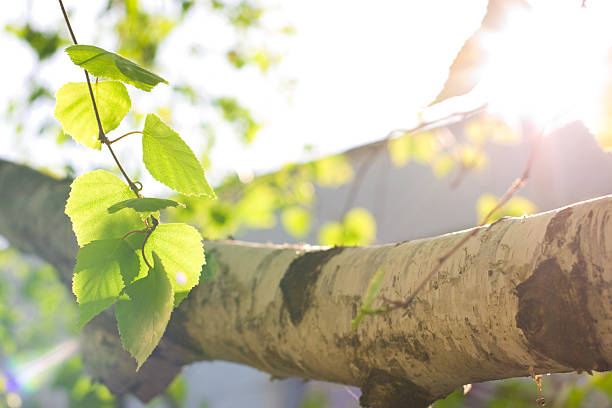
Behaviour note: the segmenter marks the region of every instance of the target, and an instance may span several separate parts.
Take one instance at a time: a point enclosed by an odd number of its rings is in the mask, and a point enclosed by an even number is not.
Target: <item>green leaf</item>
[[[364,302],[363,307],[367,308],[371,308],[372,303],[378,295],[381,289],[385,273],[385,271],[381,266],[375,273],[371,279],[366,292],[366,296]]]
[[[516,196],[512,198],[488,218],[487,223],[492,223],[503,217],[519,217],[536,213],[536,206],[529,200],[521,196]],[[492,194],[482,194],[478,199],[476,204],[478,217],[478,221],[483,220],[486,215],[497,206],[499,199],[498,197]]]
[[[366,209],[360,208],[355,208],[347,213],[342,223],[334,222],[325,223],[321,228],[318,235],[318,240],[321,245],[344,245],[348,246],[359,245],[367,245],[373,242],[376,237],[376,222],[374,218]]]
[[[142,138],[143,148],[143,160],[148,170],[154,178],[171,188],[186,195],[194,195],[198,196],[206,195],[214,199],[215,195],[204,175],[204,170],[195,155],[179,135],[154,114],[147,114]]]
[[[91,148],[100,149],[100,143],[98,139],[99,131],[87,83],[69,83],[60,88],[56,95],[56,104],[54,114],[61,124],[64,131],[72,136],[75,141]],[[126,88],[122,83],[114,81],[103,81],[96,84],[91,84],[103,129],[108,132],[116,128],[131,108],[131,101]]]
[[[92,241],[113,238],[121,238],[127,231],[143,229],[145,226],[137,213],[124,211],[108,215],[107,208],[116,203],[135,196],[127,185],[114,175],[104,170],[97,170],[84,174],[72,182],[70,195],[67,201],[65,212],[70,217],[79,246],[83,246]]]
[[[176,296],[178,304],[198,282],[202,267],[205,262],[201,235],[196,229],[186,224],[177,223],[160,224],[153,232],[147,241],[144,249],[147,260],[151,259],[151,255],[154,251],[162,260]]]
[[[440,148],[440,143],[436,131],[427,131],[414,134],[408,132],[394,139],[389,140],[388,147],[392,162],[397,168],[405,165],[412,159],[423,164],[429,163]]]
[[[378,295],[382,287],[385,271],[381,266],[375,273],[371,279],[368,286],[363,304],[360,309],[358,314],[351,322],[351,327],[354,331],[365,316],[384,312],[386,308],[382,307],[376,309],[372,309],[372,304]]]
[[[158,344],[165,330],[173,308],[173,292],[161,259],[157,254],[153,252],[152,257],[154,264],[147,277],[137,280],[126,288],[126,292],[129,297],[123,297],[118,300],[115,311],[119,331],[123,346],[138,361],[137,370],[139,369]]]
[[[337,187],[346,183],[352,180],[354,176],[354,173],[350,163],[346,156],[342,155],[337,155],[333,156],[329,156],[314,162],[315,178],[316,183],[324,187]]]
[[[311,217],[310,212],[303,208],[295,206],[284,209],[282,213],[282,222],[285,229],[293,236],[297,238],[301,238],[307,235],[310,231]]]
[[[149,198],[145,197],[143,198],[135,198],[122,201],[113,205],[108,208],[108,213],[115,213],[121,210],[121,209],[130,208],[137,212],[149,213],[170,207],[175,207],[179,206],[186,207],[182,204],[169,199]]]
[[[79,250],[77,256],[72,288],[79,304],[79,319],[78,326],[82,327],[92,318],[113,304],[117,299],[125,285],[130,283],[138,274],[140,267],[140,261],[133,249],[124,241],[120,239],[108,239],[90,242]]]
[[[132,85],[142,90],[149,92],[156,85],[161,82],[168,84],[167,81],[155,74],[145,69],[133,62],[117,54],[110,52],[98,47],[89,45],[75,45],[67,48],[66,51],[70,57],[74,64],[82,67],[95,76],[116,80]]]

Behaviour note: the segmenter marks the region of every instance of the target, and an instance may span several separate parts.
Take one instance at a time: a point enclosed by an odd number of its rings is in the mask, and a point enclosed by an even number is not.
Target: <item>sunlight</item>
[[[32,391],[35,387],[37,382],[42,380],[41,375],[50,369],[65,361],[79,351],[79,344],[78,340],[73,338],[65,341],[43,355],[35,359],[22,364],[18,363],[11,364],[9,372],[13,374],[8,376],[7,381],[7,385],[8,391],[18,392],[27,391]]]
[[[610,25],[605,20],[612,10],[608,1],[589,1],[586,8],[581,8],[581,1],[575,0],[552,1],[551,0],[531,1],[532,8],[515,10],[506,17],[505,26],[501,31],[490,34],[483,45],[491,56],[483,71],[482,80],[474,91],[491,102],[490,107],[492,112],[500,115],[507,120],[528,119],[540,126],[559,126],[574,120],[589,120],[589,116],[596,111],[609,75],[608,66],[608,53],[612,40]]]

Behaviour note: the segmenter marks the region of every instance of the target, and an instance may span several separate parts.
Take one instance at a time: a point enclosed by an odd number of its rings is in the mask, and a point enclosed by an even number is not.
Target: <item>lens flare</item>
[[[559,126],[574,120],[585,120],[596,110],[602,96],[602,89],[609,80],[609,51],[612,44],[612,25],[604,18],[611,15],[612,8],[608,1],[590,1],[584,9],[579,0],[531,1],[530,9],[518,9],[508,13],[503,29],[484,37],[482,45],[490,55],[482,72],[482,77],[474,92],[489,103],[490,111],[503,117],[509,121],[527,119],[543,126]]]

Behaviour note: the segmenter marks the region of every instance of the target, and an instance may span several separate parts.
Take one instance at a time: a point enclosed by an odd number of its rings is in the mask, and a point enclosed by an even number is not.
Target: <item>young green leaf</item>
[[[117,299],[125,285],[130,283],[138,274],[140,267],[139,259],[135,251],[122,239],[95,240],[81,248],[77,254],[76,265],[74,269],[73,284],[72,288],[79,304],[79,317],[78,326],[82,327],[92,318],[113,304]]]
[[[372,310],[372,304],[378,295],[381,289],[385,272],[383,268],[379,268],[370,280],[366,293],[364,301],[356,317],[351,322],[351,329],[355,330],[366,315],[372,315],[385,312],[386,307],[380,307]]]
[[[140,89],[148,92],[160,82],[168,84],[167,81],[155,74],[145,69],[133,62],[117,54],[110,52],[98,47],[89,45],[75,45],[67,48],[66,50],[73,63],[85,69],[94,76],[117,80],[134,86]]]
[[[142,138],[143,150],[143,160],[148,170],[154,178],[171,188],[186,195],[206,195],[212,198],[215,196],[205,177],[203,168],[192,151],[176,132],[164,123],[160,118],[153,114],[147,114]]]
[[[162,260],[177,299],[177,305],[198,282],[202,267],[205,261],[201,235],[196,229],[186,224],[178,223],[160,224],[150,236],[147,241],[144,249],[147,259],[151,259],[151,255],[154,251]]]
[[[56,104],[54,114],[61,124],[64,131],[72,136],[74,140],[88,147],[100,150],[100,144],[98,139],[99,131],[87,83],[69,83],[60,88],[56,95]],[[114,81],[103,81],[92,85],[92,87],[103,129],[108,132],[116,128],[131,108],[131,101],[126,88],[122,83]]]
[[[111,238],[121,238],[127,231],[143,229],[145,226],[137,213],[124,211],[113,214],[108,214],[107,209],[113,204],[134,197],[134,194],[124,182],[114,175],[104,170],[97,170],[84,174],[72,182],[70,195],[67,201],[65,211],[71,220],[79,246],[83,246],[92,241]]]
[[[368,287],[364,301],[363,308],[370,309],[374,300],[378,295],[381,289],[385,273],[385,271],[383,268],[379,268],[375,273],[371,279],[369,283]]]
[[[139,369],[158,344],[165,330],[173,308],[173,292],[161,259],[157,254],[153,252],[152,257],[154,265],[147,276],[134,282],[126,288],[127,296],[123,296],[118,300],[115,311],[119,331],[123,346],[137,361],[137,370]]]
[[[135,198],[122,201],[113,205],[108,208],[108,213],[115,213],[121,209],[130,208],[137,212],[145,213],[149,213],[170,207],[178,207],[176,206],[186,207],[182,204],[168,199],[150,198],[144,197],[142,198]]]

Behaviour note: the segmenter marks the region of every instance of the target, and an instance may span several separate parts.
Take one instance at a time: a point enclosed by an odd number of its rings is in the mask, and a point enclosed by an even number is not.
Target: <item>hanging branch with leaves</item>
[[[86,83],[67,83],[57,92],[55,114],[65,132],[85,147],[100,150],[103,144],[107,147],[126,182],[105,170],[96,170],[81,175],[72,184],[65,211],[71,221],[79,247],[73,279],[73,291],[79,304],[79,328],[83,326],[98,314],[113,305],[122,344],[136,360],[138,370],[160,341],[173,310],[198,283],[205,260],[201,234],[194,228],[184,223],[160,224],[159,210],[183,205],[172,200],[145,197],[141,195],[142,184],[129,178],[111,146],[129,134],[142,133],[143,163],[154,178],[174,190],[186,195],[216,197],[206,179],[203,168],[193,152],[177,133],[154,114],[148,114],[143,129],[130,132],[111,141],[106,134],[117,128],[131,108],[131,102],[125,83],[148,93],[159,83],[168,84],[166,80],[121,56],[92,45],[78,45],[63,3],[58,0],[73,42],[66,50],[73,63],[84,68]],[[91,82],[90,75],[107,80]]]

